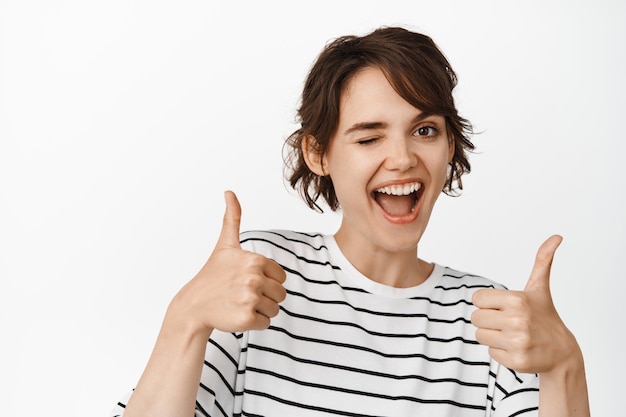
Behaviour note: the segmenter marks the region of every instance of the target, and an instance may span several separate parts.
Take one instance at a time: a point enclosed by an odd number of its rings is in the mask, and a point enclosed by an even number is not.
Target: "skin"
[[[545,241],[539,248],[531,274],[523,291],[510,291],[491,289],[477,291],[473,296],[473,303],[478,309],[472,314],[472,323],[477,327],[476,336],[478,342],[489,347],[489,353],[497,361],[505,366],[518,372],[535,373],[540,374],[540,393],[539,416],[590,416],[590,412],[583,356],[575,337],[567,328],[559,316],[553,303],[550,288],[550,271],[555,252],[562,240],[562,236],[554,235]]]
[[[447,135],[445,119],[441,116],[424,114],[400,97],[377,68],[367,68],[358,73],[348,84],[341,98],[338,128],[326,155],[317,155],[314,138],[308,138],[304,145],[305,155],[309,168],[318,175],[330,175],[342,210],[342,223],[335,237],[342,251],[356,268],[371,279],[390,286],[409,287],[423,282],[431,273],[433,266],[417,258],[417,245],[427,225],[434,206],[446,180],[448,164],[453,156],[454,149]],[[415,211],[416,216],[408,221],[390,218],[381,208],[373,197],[374,190],[389,184],[406,184],[420,182],[424,190]]]
[[[448,164],[454,153],[442,116],[424,114],[397,95],[380,70],[369,67],[353,77],[341,97],[339,126],[326,156],[316,153],[315,138],[307,138],[303,144],[307,164],[317,175],[330,175],[342,208],[343,221],[335,236],[339,246],[351,263],[365,275],[383,284],[406,288],[422,283],[432,271],[432,265],[418,258],[417,247],[445,181]],[[214,328],[228,332],[265,329],[278,311],[278,305],[285,297],[285,272],[274,261],[241,249],[239,242],[241,208],[234,194],[229,191],[225,193],[226,207],[221,234],[213,252],[204,266],[192,280],[182,288],[169,305],[153,353],[125,411],[125,416],[170,417],[193,414],[207,340]],[[497,360],[516,371],[540,373],[540,415],[545,417],[590,416],[582,355],[575,339],[560,319],[553,304],[549,287],[550,266],[561,237],[553,236],[541,246],[527,285],[523,291],[480,290],[475,293],[473,301],[477,309],[472,317],[478,341],[490,347],[489,352]],[[408,182],[422,184],[421,197],[413,212],[404,216],[394,216],[384,212],[373,196],[376,189],[388,185]]]
[[[447,134],[443,117],[434,115],[420,119],[421,112],[398,95],[378,68],[367,68],[353,77],[341,98],[339,125],[327,155],[316,154],[314,138],[309,138],[304,146],[307,162],[312,171],[319,175],[330,175],[342,208],[343,220],[336,237],[338,245],[351,263],[365,275],[381,283],[398,287],[416,285],[424,281],[432,270],[432,266],[417,257],[417,247],[445,181],[447,165],[453,157],[453,148]],[[583,358],[580,349],[574,337],[561,320],[552,301],[549,285],[550,269],[554,254],[562,239],[553,235],[540,248],[528,283],[523,291],[484,290],[475,292],[473,302],[478,309],[472,316],[478,342],[490,347],[489,354],[501,364],[520,372],[540,374],[540,416],[590,416]],[[372,191],[389,182],[408,182],[416,179],[423,183],[424,191],[420,199],[418,215],[409,222],[397,223],[384,214],[372,196]],[[440,129],[433,137],[420,136],[421,128],[430,126]],[[367,129],[350,130],[354,126],[367,126]]]
[[[213,330],[218,329],[229,332],[266,329],[269,325],[270,319],[278,314],[278,304],[285,299],[286,292],[282,285],[287,275],[277,263],[260,255],[241,249],[239,242],[241,208],[234,193],[227,191],[225,195],[226,207],[221,234],[211,256],[197,275],[178,292],[169,305],[156,343],[147,365],[124,412],[125,417],[134,416],[173,417],[193,415],[207,341]]]

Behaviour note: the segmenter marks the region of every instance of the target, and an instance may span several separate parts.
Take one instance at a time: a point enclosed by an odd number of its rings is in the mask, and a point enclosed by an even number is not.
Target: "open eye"
[[[420,136],[428,138],[433,138],[438,135],[440,131],[437,127],[429,125],[423,125],[425,126],[420,126],[414,133],[415,136]]]

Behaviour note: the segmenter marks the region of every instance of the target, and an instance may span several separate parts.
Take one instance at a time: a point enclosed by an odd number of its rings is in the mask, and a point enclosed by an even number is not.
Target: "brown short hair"
[[[340,207],[330,176],[318,176],[307,167],[303,154],[302,141],[309,135],[315,138],[320,154],[325,155],[338,126],[340,99],[346,85],[355,74],[367,67],[377,67],[381,69],[392,86],[403,99],[422,111],[443,116],[451,139],[454,143],[454,155],[450,164],[449,175],[442,191],[450,195],[456,195],[456,191],[462,189],[461,176],[471,170],[466,154],[475,148],[470,139],[472,127],[469,121],[459,116],[453,100],[452,92],[457,83],[457,78],[448,61],[430,37],[398,27],[382,27],[364,36],[346,36],[338,38],[326,45],[311,69],[305,82],[297,115],[302,126],[287,138],[285,145],[288,149],[285,157],[286,177],[292,188],[298,191],[309,207],[322,211],[317,202],[321,195],[332,211]]]

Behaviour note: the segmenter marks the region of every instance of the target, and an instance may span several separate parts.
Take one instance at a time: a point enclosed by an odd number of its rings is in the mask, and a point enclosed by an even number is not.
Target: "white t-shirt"
[[[327,415],[356,416],[517,416],[528,417],[537,415],[539,377],[534,375],[516,373],[500,365],[490,358],[487,347],[477,344],[470,316],[475,309],[471,302],[472,293],[479,288],[504,288],[492,281],[437,265],[426,281],[416,287],[396,288],[380,284],[364,276],[344,257],[332,236],[282,231],[250,231],[241,234],[242,247],[275,260],[287,272],[287,297],[268,329],[234,334],[215,331],[208,344],[197,400],[196,416],[313,416]],[[121,415],[124,402],[117,407],[113,415]]]

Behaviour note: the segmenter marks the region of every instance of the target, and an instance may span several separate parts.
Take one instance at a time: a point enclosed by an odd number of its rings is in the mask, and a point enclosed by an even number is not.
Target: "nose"
[[[388,141],[388,148],[386,151],[386,156],[384,165],[386,169],[396,171],[405,171],[417,165],[418,158],[411,148],[409,139],[403,137],[399,137]]]

